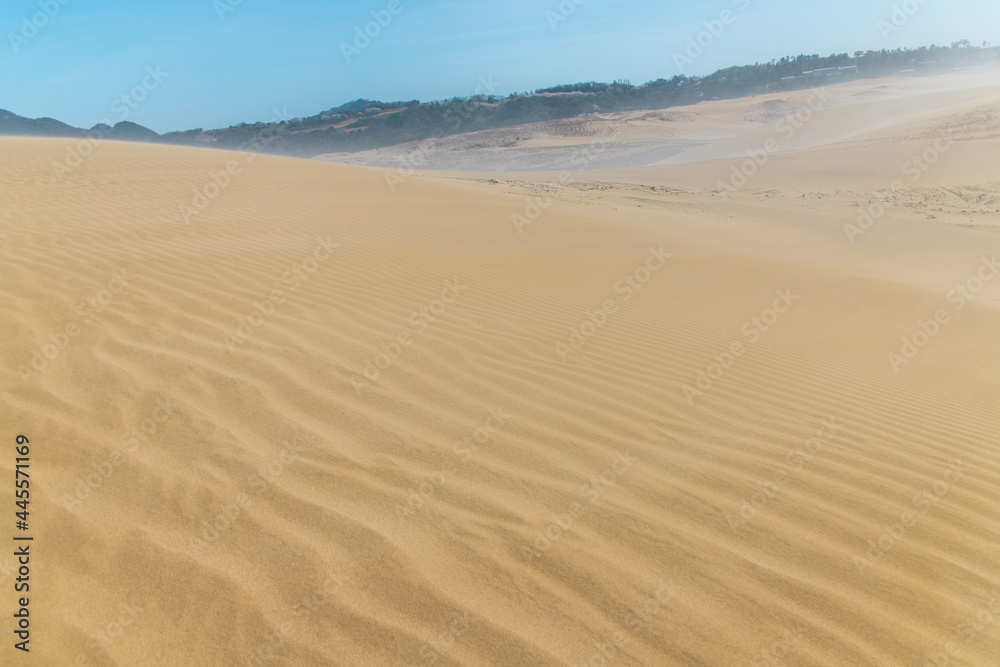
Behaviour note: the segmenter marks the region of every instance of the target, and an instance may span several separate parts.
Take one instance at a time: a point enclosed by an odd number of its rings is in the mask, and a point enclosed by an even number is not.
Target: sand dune
[[[3,330],[0,396],[8,439],[25,432],[33,442],[33,659],[14,658],[14,665],[922,665],[946,655],[951,665],[1000,665],[1000,480],[999,267],[995,101],[988,90],[949,107],[835,144],[784,151],[733,193],[717,186],[739,159],[626,171],[578,172],[565,184],[550,175],[410,175],[312,161],[105,142],[65,174],[53,170],[76,144],[64,140],[0,139]],[[910,182],[860,236],[844,229],[949,122],[966,130],[916,183]],[[0,577],[8,590],[15,564],[0,556]],[[13,477],[12,453],[0,460],[4,477]],[[13,599],[4,595],[0,613],[11,619]]]
[[[925,128],[931,114],[947,114],[968,105],[1000,100],[1000,88],[996,84],[1000,70],[994,67],[926,78],[894,77],[856,80],[828,85],[814,90],[784,91],[728,100],[706,100],[694,105],[664,110],[623,112],[558,120],[406,143],[375,150],[321,155],[317,159],[347,164],[407,170],[556,171],[563,169],[617,169],[662,164],[680,164],[745,156],[748,151],[762,151],[767,138],[777,142],[774,151],[782,152],[823,146],[853,139],[870,140],[881,132],[895,137],[908,121]],[[988,125],[996,130],[995,120]]]

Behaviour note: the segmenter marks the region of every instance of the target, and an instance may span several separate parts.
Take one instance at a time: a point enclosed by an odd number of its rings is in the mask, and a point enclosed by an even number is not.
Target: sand
[[[855,133],[851,113],[828,114],[797,144],[781,148],[742,186],[720,187],[746,156],[624,170],[575,171],[562,183],[556,174],[419,174],[189,148],[103,142],[64,174],[53,170],[77,144],[57,139],[2,139],[0,402],[7,445],[0,466],[11,499],[16,434],[31,438],[31,655],[12,649],[14,548],[0,556],[5,665],[925,665],[933,658],[954,665],[1000,665],[1000,349],[999,174],[995,87],[977,86],[918,115],[910,104]],[[953,141],[915,182],[903,171],[911,157],[931,148],[947,125]],[[771,105],[755,108],[743,149],[777,131]],[[860,229],[857,206],[884,208]]]
[[[604,113],[422,140],[368,151],[319,155],[317,159],[347,164],[406,170],[557,171],[564,169],[619,169],[657,164],[675,164],[744,156],[747,150],[763,150],[763,141],[773,136],[782,152],[856,139],[869,142],[882,131],[896,137],[910,123],[925,131],[932,116],[939,116],[1000,98],[1000,66],[991,66],[931,77],[900,76],[842,81],[837,78],[817,89],[780,91],[729,100],[710,100],[672,109]],[[997,134],[996,117],[984,121]]]

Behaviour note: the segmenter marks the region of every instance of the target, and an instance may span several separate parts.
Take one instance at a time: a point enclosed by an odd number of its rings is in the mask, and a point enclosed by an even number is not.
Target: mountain
[[[382,102],[360,98],[331,109],[325,113],[330,114],[363,112],[366,109],[374,107],[383,108],[388,105]]]
[[[83,131],[51,118],[29,119],[5,110],[0,109],[0,135],[35,136],[67,137],[82,136]]]
[[[634,86],[625,80],[609,83],[589,82],[557,86],[506,97],[484,94],[433,102],[384,102],[360,98],[310,117],[251,124],[243,123],[227,128],[166,133],[159,142],[306,157],[332,153],[352,153],[444,137],[606,113],[664,109],[693,105],[706,100],[732,99],[773,92],[815,88],[852,78],[869,79],[893,75],[928,76],[965,68],[994,65],[1000,58],[1000,48],[976,47],[963,41],[951,45],[835,54],[790,56],[763,63],[725,68],[703,77],[679,75]]]
[[[120,122],[112,127],[105,124],[99,124],[88,130],[74,127],[51,118],[30,119],[5,110],[0,110],[0,135],[17,136],[80,137],[94,136],[95,131],[103,139],[140,142],[152,142],[160,138],[159,134],[138,124],[126,121]]]
[[[126,121],[117,123],[114,127],[110,127],[105,124],[100,124],[91,129],[91,131],[100,129],[106,139],[139,142],[152,142],[157,140],[160,136],[158,133],[138,124]]]
[[[635,86],[624,80],[609,84],[593,82],[562,85],[504,98],[489,94],[424,103],[417,100],[393,102],[357,99],[307,118],[281,119],[277,112],[271,122],[245,123],[213,130],[194,129],[161,135],[133,123],[94,127],[110,139],[154,142],[307,157],[333,153],[352,153],[429,139],[604,113],[662,109],[692,105],[708,100],[731,99],[772,92],[819,87],[850,78],[877,78],[890,75],[935,75],[959,69],[992,65],[1000,61],[1000,47],[973,47],[965,41],[943,46],[833,54],[829,56],[805,55],[722,69],[703,77],[674,76]],[[0,111],[0,134],[59,136],[84,136],[84,131],[47,118],[33,120]]]

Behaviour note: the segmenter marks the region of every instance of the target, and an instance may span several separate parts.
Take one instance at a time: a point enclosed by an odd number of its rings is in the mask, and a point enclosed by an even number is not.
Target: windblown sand
[[[704,100],[696,104],[668,109],[604,113],[428,139],[359,152],[322,154],[317,159],[353,165],[414,170],[544,171],[566,169],[618,169],[655,164],[671,164],[743,156],[747,150],[760,150],[765,137],[774,137],[783,152],[854,139],[869,141],[881,131],[897,137],[911,122],[926,131],[930,117],[989,100],[996,102],[1000,93],[1000,65],[929,77],[892,77],[843,81],[835,78],[816,89],[778,91],[730,100]],[[996,108],[980,121],[997,135]],[[802,124],[792,116],[810,119]]]
[[[834,113],[814,122],[838,142],[781,151],[739,188],[723,188],[741,157],[633,170],[526,176],[410,176],[342,165],[194,149],[103,143],[63,175],[53,170],[77,144],[64,140],[0,139],[3,331],[0,340],[4,497],[13,532],[13,439],[20,432],[31,438],[31,657],[12,650],[14,548],[0,556],[4,665],[924,665],[945,655],[952,665],[1000,665],[1000,280],[988,277],[1000,247],[1000,171],[996,89],[987,87],[916,117],[912,108],[861,139],[839,126],[852,116]],[[903,172],[908,161],[932,147],[947,125],[951,143],[915,182]],[[780,121],[757,116],[747,122],[750,150]],[[858,206],[884,209],[857,235]],[[881,196],[899,178],[906,189]]]

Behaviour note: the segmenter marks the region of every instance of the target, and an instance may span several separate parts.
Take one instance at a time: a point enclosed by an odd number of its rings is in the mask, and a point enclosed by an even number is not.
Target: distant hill
[[[159,139],[160,135],[152,130],[131,122],[123,121],[112,127],[105,124],[99,124],[88,130],[74,127],[51,118],[30,119],[5,110],[0,110],[0,135],[17,136],[80,137],[94,136],[95,131],[104,139],[143,142],[151,142]]]
[[[51,118],[29,119],[5,110],[0,110],[0,135],[37,136],[65,137],[82,136],[83,131]]]
[[[421,104],[417,99],[409,102],[395,102],[389,103],[373,100],[363,99],[359,99],[349,102],[324,112],[326,114],[342,114],[363,112],[368,109],[385,109],[398,108],[406,106],[415,106]]]
[[[976,47],[963,40],[952,45],[836,54],[828,56],[802,55],[745,66],[729,67],[703,77],[679,75],[635,86],[625,80],[608,83],[592,82],[562,85],[504,98],[487,94],[434,102],[384,102],[360,98],[310,117],[251,124],[242,123],[228,128],[168,133],[159,139],[163,142],[309,157],[327,153],[351,153],[428,139],[604,113],[661,109],[695,104],[704,100],[735,98],[777,91],[811,88],[851,78],[877,78],[890,75],[934,75],[962,68],[997,64],[1000,48]]]
[[[91,130],[99,130],[103,133],[105,138],[115,140],[139,142],[152,142],[159,139],[160,135],[154,131],[132,122],[124,121],[118,123],[112,127],[102,124],[96,126]]]
[[[725,68],[703,77],[680,75],[635,86],[624,80],[609,84],[593,82],[562,85],[502,98],[487,94],[423,103],[416,100],[391,102],[358,99],[308,117],[238,125],[214,130],[193,129],[161,135],[132,123],[118,123],[114,128],[98,127],[108,138],[261,152],[302,157],[377,149],[413,141],[604,113],[661,109],[695,104],[703,100],[728,99],[784,90],[812,88],[850,78],[873,78],[901,74],[910,76],[940,74],[958,69],[996,64],[1000,58],[1000,47],[976,47],[963,40],[952,45],[836,54],[790,56],[764,63]],[[37,136],[82,136],[84,131],[47,118],[33,120],[0,111],[0,134],[21,134]]]

